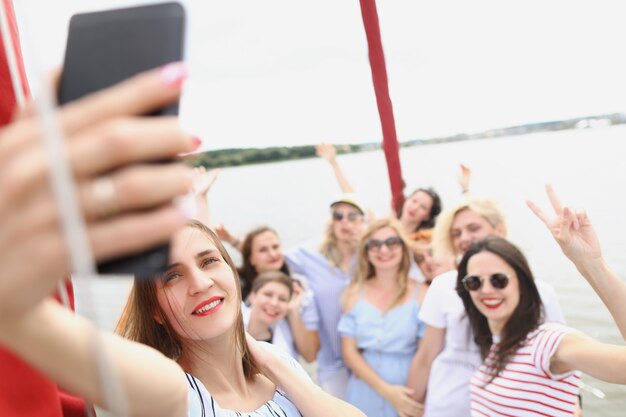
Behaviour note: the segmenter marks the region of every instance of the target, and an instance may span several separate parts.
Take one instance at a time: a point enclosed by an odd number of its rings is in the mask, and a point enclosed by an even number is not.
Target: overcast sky
[[[525,1],[481,0],[377,0],[399,141],[433,137],[526,123],[621,111],[626,111],[626,61],[623,56],[626,28],[621,0],[529,0]],[[244,146],[297,145],[324,141],[336,143],[380,140],[381,133],[367,56],[367,48],[358,1],[336,0],[296,1],[292,0],[184,0],[188,14],[187,57],[191,73],[182,103],[181,118],[186,128],[204,139],[206,149]],[[36,87],[41,72],[62,62],[68,20],[73,13],[149,2],[141,1],[67,0],[14,0],[22,37],[30,83]]]

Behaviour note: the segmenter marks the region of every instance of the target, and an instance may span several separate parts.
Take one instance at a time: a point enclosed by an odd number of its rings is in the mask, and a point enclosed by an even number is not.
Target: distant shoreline
[[[513,136],[539,132],[602,127],[622,124],[626,123],[626,114],[619,113],[591,116],[555,121],[528,124],[488,130],[483,132],[467,134],[463,133],[451,136],[425,139],[417,139],[401,142],[399,146],[404,147],[480,139],[490,139],[507,136]],[[256,164],[310,158],[315,157],[315,144],[289,147],[245,148],[222,149],[193,155],[190,159],[193,166],[203,166],[209,169],[215,168]],[[339,154],[353,153],[381,149],[381,142],[365,142],[357,144],[345,144],[335,145]]]

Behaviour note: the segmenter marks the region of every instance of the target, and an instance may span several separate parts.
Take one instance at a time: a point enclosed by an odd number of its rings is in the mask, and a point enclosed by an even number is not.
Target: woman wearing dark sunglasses
[[[451,417],[470,415],[469,381],[475,369],[479,367],[482,361],[462,302],[455,290],[457,271],[450,271],[435,278],[432,283],[424,300],[419,317],[426,325],[424,336],[412,363],[408,385],[415,390],[415,398],[421,403],[425,403],[424,417]],[[442,214],[439,218],[432,238],[436,255],[451,254],[458,259],[468,250],[472,242],[490,236],[506,237],[506,229],[504,213],[495,201],[483,199],[470,199]],[[539,289],[545,315],[545,321],[563,322],[564,320],[553,289],[544,282],[540,282]]]
[[[412,392],[406,386],[409,367],[423,330],[422,324],[417,317],[426,286],[408,277],[411,252],[403,235],[401,225],[394,219],[382,219],[373,223],[366,231],[360,242],[355,274],[343,297],[344,312],[338,326],[342,339],[343,357],[351,372],[347,390],[346,400],[356,406],[369,416],[392,417],[413,417],[419,412],[419,405],[412,397]]]
[[[460,262],[456,289],[463,302],[484,362],[471,378],[471,416],[509,416],[514,415],[535,416],[573,416],[576,410],[580,381],[579,370],[606,382],[626,384],[626,347],[600,343],[577,331],[558,324],[542,324],[541,299],[534,279],[524,255],[512,244],[501,238],[489,237],[473,244]],[[626,312],[623,306],[626,287],[604,261],[594,229],[586,215],[561,206],[550,188],[549,195],[558,218],[551,221],[532,202],[528,205],[548,227],[566,255],[599,294],[611,312],[622,334],[626,336]]]
[[[306,276],[313,292],[319,318],[320,349],[317,358],[317,367],[318,381],[324,390],[339,398],[344,399],[349,376],[349,372],[343,360],[341,346],[341,339],[336,327],[342,313],[340,297],[343,291],[349,283],[354,271],[358,243],[364,227],[364,208],[353,194],[344,194],[330,204],[331,219],[326,228],[325,235],[321,244],[304,244],[286,253],[287,263],[293,272]]]
[[[294,329],[295,321],[289,321],[297,350],[308,360],[316,356],[318,381],[324,390],[339,398],[344,398],[349,372],[342,358],[341,340],[336,327],[342,313],[340,300],[341,294],[350,281],[354,267],[358,243],[364,224],[364,208],[353,194],[343,194],[330,204],[331,218],[328,224],[321,244],[308,242],[283,253],[278,237],[274,231],[268,228],[260,228],[250,233],[243,242],[222,226],[217,229],[220,239],[227,241],[235,248],[242,251],[245,265],[240,269],[244,286],[263,269],[289,271],[291,276],[302,276],[314,294],[309,305],[304,308],[301,322],[304,332]],[[312,306],[317,315],[314,323],[313,314],[309,314]],[[313,336],[307,339],[297,337],[302,334]],[[318,334],[313,335],[315,326]]]

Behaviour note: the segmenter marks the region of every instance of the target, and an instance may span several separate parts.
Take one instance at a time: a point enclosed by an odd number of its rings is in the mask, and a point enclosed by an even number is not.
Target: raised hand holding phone
[[[151,5],[79,14],[73,16],[70,22],[63,72],[60,80],[59,102],[63,104],[93,93],[122,81],[143,71],[163,66],[161,76],[165,83],[182,82],[184,68],[180,62],[183,56],[185,21],[184,9],[177,3],[161,3]],[[135,144],[120,145],[116,138],[116,126],[110,126],[110,140],[103,145],[103,157],[110,153],[122,153],[121,165],[110,167],[112,171],[92,184],[90,192],[99,201],[94,209],[99,217],[107,217],[122,208],[117,205],[116,196],[122,193],[133,193],[132,185],[126,187],[116,186],[116,178],[119,172],[139,169],[123,166],[132,162],[130,156],[135,150]],[[98,265],[98,272],[102,274],[131,274],[143,277],[152,277],[159,274],[168,267],[169,245],[165,243],[142,252],[107,261]],[[167,102],[155,103],[155,107],[143,110],[145,115],[176,115],[178,111],[178,99]],[[167,134],[158,125],[174,122],[165,120],[137,127],[137,134],[156,135]],[[172,162],[172,158],[165,159],[158,155],[143,160],[153,162],[155,166],[142,169],[153,169],[165,162]],[[153,208],[163,204],[162,195],[158,189],[151,192]],[[84,163],[93,166],[99,166],[99,158]],[[132,97],[124,97],[122,101],[129,101]],[[120,103],[109,103],[113,108]],[[124,209],[132,209],[132,203]]]

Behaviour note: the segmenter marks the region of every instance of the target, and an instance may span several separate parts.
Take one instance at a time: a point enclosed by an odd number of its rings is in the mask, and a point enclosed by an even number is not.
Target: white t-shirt
[[[429,326],[446,330],[444,349],[435,359],[431,367],[428,384],[424,417],[449,417],[470,416],[469,380],[482,363],[478,346],[475,342],[472,330],[461,299],[456,292],[457,271],[453,270],[445,273],[435,278],[429,288],[418,317]],[[536,281],[544,307],[546,322],[565,322],[553,288],[544,282]]]

